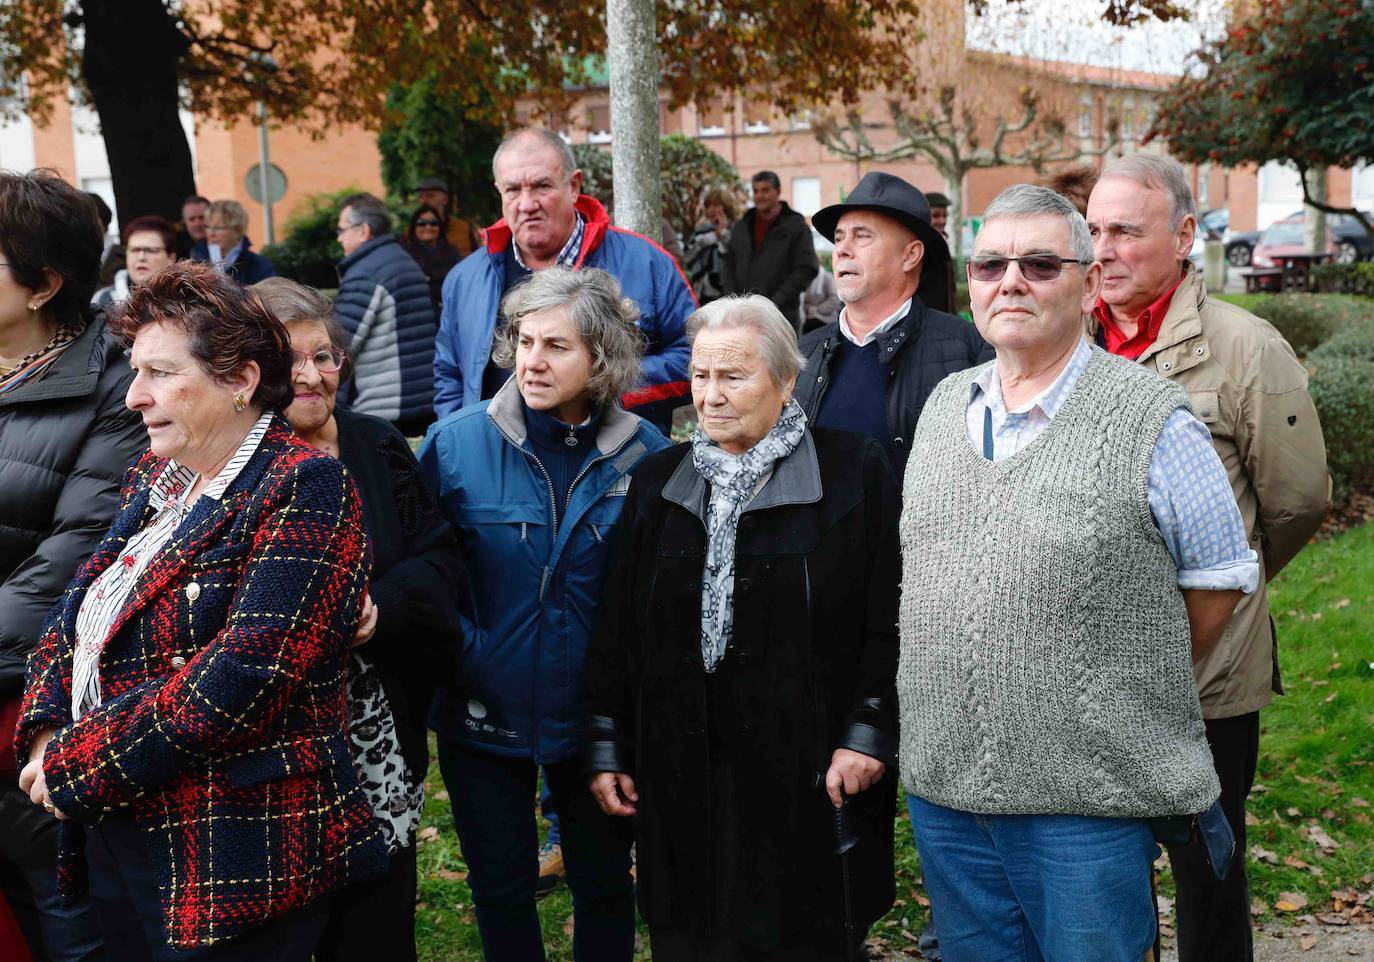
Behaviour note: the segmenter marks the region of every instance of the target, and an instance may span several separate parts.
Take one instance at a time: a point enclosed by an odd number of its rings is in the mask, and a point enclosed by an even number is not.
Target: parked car
[[[1299,254],[1307,252],[1305,217],[1299,214],[1275,222],[1263,231],[1253,251],[1252,261],[1253,267],[1264,268],[1279,266],[1279,259],[1286,255]],[[1328,228],[1327,252],[1334,255],[1338,252],[1333,232]]]
[[[1374,259],[1374,238],[1355,217],[1349,214],[1327,214],[1328,241],[1327,251],[1332,254],[1335,262],[1345,264]],[[1253,262],[1256,267],[1274,267],[1274,257],[1280,254],[1306,251],[1305,232],[1305,212],[1301,211],[1274,223],[1263,234],[1253,253]]]
[[[1332,234],[1336,246],[1335,261],[1344,264],[1353,263],[1358,260],[1374,260],[1374,238],[1354,216],[1349,214],[1333,214],[1327,216],[1328,231]],[[1367,212],[1363,212],[1366,218],[1374,222],[1374,216]]]
[[[1198,222],[1206,239],[1222,239],[1229,225],[1229,211],[1226,207],[1204,211],[1198,216]]]

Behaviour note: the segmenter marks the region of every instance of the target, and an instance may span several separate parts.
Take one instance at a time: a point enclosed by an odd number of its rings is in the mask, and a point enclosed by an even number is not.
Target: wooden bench
[[[1245,282],[1245,289],[1247,293],[1254,293],[1266,290],[1282,290],[1284,269],[1278,267],[1271,268],[1257,268],[1241,272]]]

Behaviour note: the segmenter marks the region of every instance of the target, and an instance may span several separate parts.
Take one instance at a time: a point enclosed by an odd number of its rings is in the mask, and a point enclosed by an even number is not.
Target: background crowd
[[[935,918],[921,945],[929,958],[1141,959],[1157,942],[1151,863],[1163,843],[1175,869],[1181,959],[1248,959],[1251,951],[1244,802],[1256,775],[1260,711],[1281,686],[1264,585],[1306,545],[1330,505],[1325,449],[1303,368],[1273,326],[1209,297],[1189,259],[1198,211],[1178,165],[1146,154],[1112,164],[1079,198],[1019,184],[990,204],[965,271],[973,324],[958,315],[942,198],[876,171],[809,222],[782,201],[776,173],[755,174],[750,208],[724,186],[703,192],[700,225],[679,253],[615,226],[558,134],[531,127],[509,133],[491,159],[503,217],[483,230],[458,217],[443,181],[424,180],[400,236],[382,199],[354,193],[338,203],[339,285],[334,297],[281,277],[251,245],[241,204],[188,197],[179,222],[132,216],[110,253],[93,200],[49,174],[0,174],[0,727],[4,737],[0,887],[33,959],[414,959],[416,841],[433,730],[487,959],[543,959],[535,895],[562,868],[573,897],[575,959],[630,960],[638,905],[657,960],[858,959],[868,930],[897,899],[894,847],[918,846]],[[687,444],[670,444],[675,411],[690,405],[697,425]],[[899,782],[916,838],[893,837]],[[540,851],[535,802],[539,795],[558,847]],[[835,245],[829,270],[819,266],[812,228]]]

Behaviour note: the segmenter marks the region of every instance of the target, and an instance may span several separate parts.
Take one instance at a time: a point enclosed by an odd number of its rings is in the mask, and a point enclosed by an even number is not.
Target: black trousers
[[[328,922],[315,955],[315,962],[415,962],[417,952],[415,938],[415,908],[417,884],[416,846],[412,845],[393,853],[388,874],[373,881],[344,886],[333,895]]]
[[[86,856],[89,867],[91,899],[95,907],[105,941],[105,959],[109,962],[310,962],[328,918],[329,895],[281,915],[236,938],[197,949],[177,950],[165,944],[158,887],[140,830],[130,815],[117,814],[106,817],[98,826],[87,828]]]
[[[19,790],[14,775],[0,786],[0,889],[14,914],[34,959],[38,962],[93,962],[103,958],[99,926],[89,899],[82,899],[70,907],[62,906],[57,887],[57,819],[30,801],[27,794]]]
[[[846,950],[843,932],[838,933],[828,945],[823,940],[771,949],[754,946],[726,937],[717,937],[672,927],[650,926],[651,956],[654,962],[846,962],[850,957]]]
[[[1221,785],[1221,803],[1236,840],[1236,848],[1225,881],[1217,881],[1200,845],[1167,846],[1177,890],[1175,905],[1179,962],[1252,962],[1253,944],[1250,916],[1250,901],[1246,868],[1247,847],[1244,805],[1255,779],[1259,740],[1259,712],[1244,715],[1206,721],[1206,735]]]

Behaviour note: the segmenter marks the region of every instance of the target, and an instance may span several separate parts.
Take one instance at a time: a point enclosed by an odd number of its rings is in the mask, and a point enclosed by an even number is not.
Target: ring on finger
[[[55,807],[51,800],[46,800],[42,803],[44,810],[51,814],[55,812]]]

